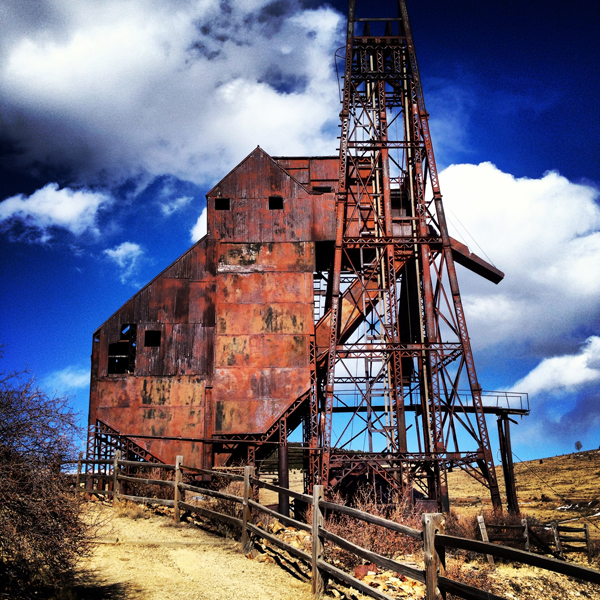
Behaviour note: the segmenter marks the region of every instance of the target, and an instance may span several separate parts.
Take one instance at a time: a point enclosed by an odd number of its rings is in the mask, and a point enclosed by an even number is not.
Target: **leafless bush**
[[[88,549],[88,527],[82,519],[83,501],[73,491],[69,491],[65,475],[60,473],[60,466],[65,460],[74,458],[74,438],[79,433],[76,423],[76,416],[70,409],[67,398],[52,397],[35,387],[34,382],[23,373],[0,373],[0,593],[15,598],[32,596],[37,588],[57,586],[71,577],[78,559]]]
[[[121,493],[128,495],[150,498],[165,499],[174,499],[174,488],[170,486],[158,484],[148,484],[140,482],[121,481]],[[130,467],[123,473],[131,477],[143,479],[166,481],[174,481],[174,471],[158,467]]]
[[[393,558],[417,552],[421,547],[420,541],[400,533],[392,531],[380,526],[367,523],[361,520],[343,514],[332,514],[326,518],[325,529],[355,544],[374,552]],[[365,488],[359,492],[355,498],[354,505],[358,510],[396,522],[417,529],[421,529],[421,513],[417,511],[407,496],[393,506],[377,503],[372,492]],[[341,549],[328,541],[325,546],[326,555],[328,560],[349,569],[359,564],[362,560],[355,555]],[[345,504],[339,496],[334,496],[331,501],[340,504]]]

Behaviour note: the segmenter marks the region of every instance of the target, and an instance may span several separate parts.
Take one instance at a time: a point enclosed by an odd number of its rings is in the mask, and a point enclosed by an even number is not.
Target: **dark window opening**
[[[312,188],[314,192],[319,193],[329,193],[333,191],[332,187],[331,186],[321,185],[314,185],[313,188]]]
[[[161,330],[145,330],[144,347],[159,347],[161,344]]]
[[[271,196],[268,198],[269,202],[269,210],[283,210],[283,197],[279,196]]]
[[[108,353],[108,374],[118,374],[133,373],[135,369],[137,332],[137,325],[133,324],[123,324],[120,330],[120,341],[109,344]]]
[[[215,198],[215,210],[222,211],[229,211],[230,209],[230,198]]]

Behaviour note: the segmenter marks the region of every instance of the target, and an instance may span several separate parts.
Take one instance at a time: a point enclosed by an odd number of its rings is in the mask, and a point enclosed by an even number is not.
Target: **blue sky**
[[[29,368],[46,390],[72,394],[74,406],[86,416],[92,332],[129,297],[189,247],[202,234],[206,192],[258,144],[272,155],[336,154],[339,105],[333,54],[344,42],[345,3],[248,0],[233,2],[173,0],[23,0],[0,5],[0,343],[5,345],[1,370]],[[586,449],[600,446],[600,167],[600,126],[597,67],[600,50],[598,3],[576,0],[566,6],[557,2],[419,2],[407,0],[451,232],[507,274],[498,287],[461,269],[459,275],[479,375],[483,388],[528,391],[533,413],[513,429],[514,451],[524,459],[570,452],[578,439]]]

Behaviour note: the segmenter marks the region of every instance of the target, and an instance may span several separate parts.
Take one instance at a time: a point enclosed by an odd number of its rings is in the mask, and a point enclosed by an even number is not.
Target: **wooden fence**
[[[318,597],[323,593],[325,578],[330,577],[343,582],[365,594],[379,600],[392,600],[392,598],[327,562],[324,556],[324,542],[327,541],[373,564],[424,584],[426,600],[439,600],[449,594],[468,600],[506,600],[491,593],[445,577],[446,548],[466,550],[533,566],[600,585],[600,572],[563,561],[492,543],[445,535],[443,529],[443,514],[422,514],[422,531],[342,505],[325,501],[322,486],[314,486],[314,495],[307,495],[280,487],[255,478],[253,467],[244,467],[244,475],[186,467],[183,463],[183,456],[178,456],[174,465],[121,460],[118,450],[112,461],[78,461],[77,487],[83,492],[111,496],[114,503],[122,500],[174,507],[174,520],[179,521],[181,509],[208,519],[224,522],[240,528],[242,552],[251,551],[254,536],[265,540],[312,566],[312,593]],[[343,514],[413,538],[422,543],[424,564],[424,570],[391,559],[350,542],[325,528],[325,514]],[[312,533],[312,553],[307,552],[288,543],[252,522],[253,510],[277,518],[283,524]],[[312,523],[307,523],[280,513],[257,502],[259,488],[267,489],[295,500],[297,505],[312,506]],[[185,502],[182,498],[185,491],[192,492],[241,504],[242,519]],[[183,471],[191,473],[243,482],[243,491],[241,496],[182,482]],[[129,495],[121,492],[121,482],[171,487],[173,491],[173,499],[166,499]],[[111,490],[86,487],[81,488],[81,463],[112,465],[112,473],[90,476],[96,480],[110,482]],[[174,471],[173,481],[135,477],[123,474],[122,467],[153,468]]]

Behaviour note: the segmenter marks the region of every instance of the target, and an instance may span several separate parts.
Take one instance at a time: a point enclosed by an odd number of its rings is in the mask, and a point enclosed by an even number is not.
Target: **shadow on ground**
[[[135,600],[140,598],[141,590],[135,586],[130,584],[116,583],[107,583],[103,581],[96,575],[92,573],[79,573],[76,582],[69,586],[58,590],[49,591],[45,593],[36,594],[34,597],[40,600]]]

